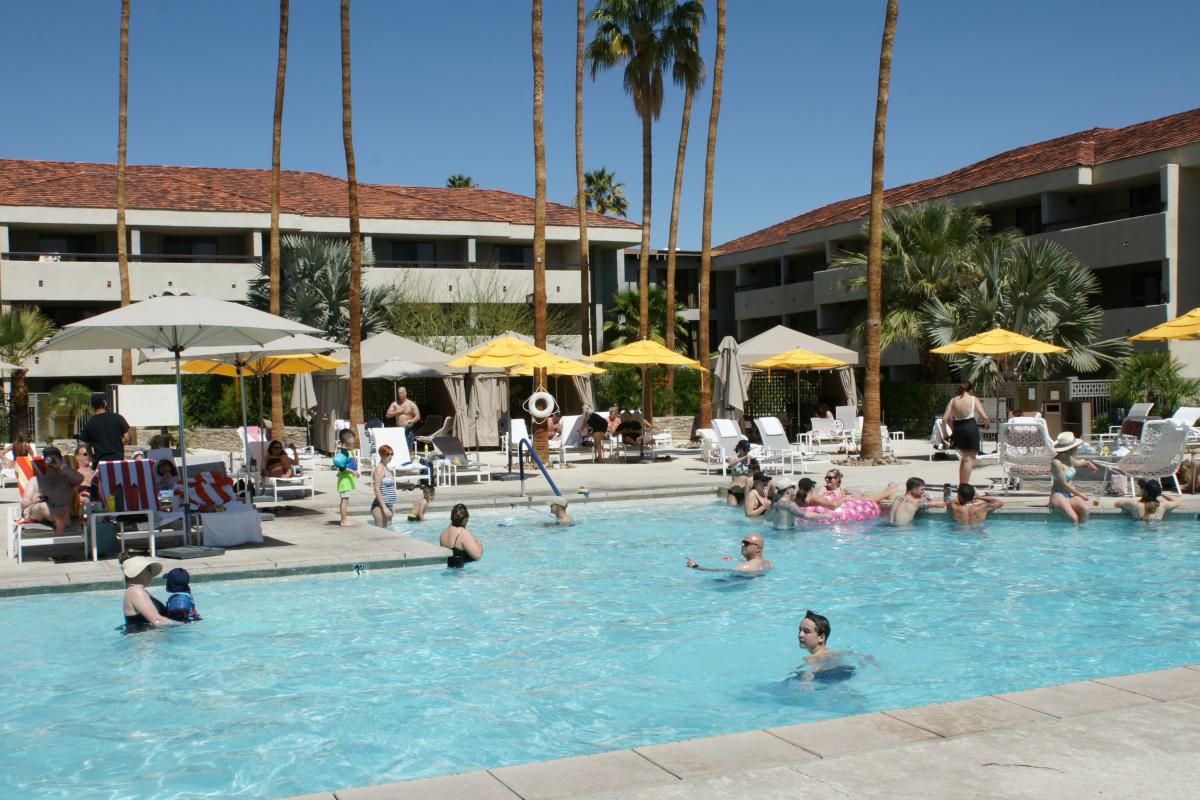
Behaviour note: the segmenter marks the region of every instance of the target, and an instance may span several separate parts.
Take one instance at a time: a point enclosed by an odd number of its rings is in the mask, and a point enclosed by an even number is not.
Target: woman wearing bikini
[[[1055,457],[1051,462],[1052,487],[1049,502],[1050,507],[1074,523],[1079,524],[1085,523],[1089,516],[1089,497],[1078,489],[1073,482],[1078,468],[1086,466],[1093,470],[1098,468],[1091,461],[1074,458],[1074,452],[1082,443],[1072,432],[1066,431],[1059,434],[1054,443]]]

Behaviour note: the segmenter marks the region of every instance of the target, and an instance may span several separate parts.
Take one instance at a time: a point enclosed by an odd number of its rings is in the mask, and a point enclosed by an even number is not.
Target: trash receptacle
[[[97,522],[95,529],[95,545],[100,558],[112,557],[119,553],[119,547],[117,539],[117,525],[114,521]]]

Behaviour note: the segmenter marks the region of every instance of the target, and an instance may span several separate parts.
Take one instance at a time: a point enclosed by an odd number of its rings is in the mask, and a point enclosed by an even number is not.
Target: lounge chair
[[[81,543],[85,559],[87,551],[87,539],[84,521],[73,522],[61,535],[57,535],[53,526],[23,516],[20,511],[20,501],[9,506],[7,524],[7,552],[9,557],[16,556],[19,564],[23,562],[23,552],[25,548]],[[22,496],[30,480],[47,470],[42,457],[19,456],[15,461],[14,472],[17,476],[19,492]],[[79,517],[81,512],[79,491],[75,491],[73,515]],[[66,456],[67,462],[74,466],[74,456]]]
[[[934,418],[929,441],[930,451],[928,460],[932,461],[935,454],[939,453],[956,458],[960,458],[959,452],[951,446],[949,433],[945,427],[943,418],[939,416]]]
[[[704,428],[695,430],[696,437],[700,443],[700,454],[706,465],[706,474],[711,471],[711,467],[715,466],[722,468],[725,462],[721,449],[720,440],[715,431],[710,428]]]
[[[1044,418],[1018,417],[1000,424],[998,435],[998,453],[1003,475],[1003,492],[1020,487],[1022,479],[1050,479],[1051,473],[1050,465],[1056,454]]]
[[[834,443],[839,451],[843,448],[847,436],[842,421],[836,419],[820,418],[810,418],[810,431],[806,434],[801,434],[797,440],[803,442],[806,438],[810,447],[817,449],[822,445],[830,442]]]
[[[1092,460],[1107,469],[1109,475],[1114,473],[1125,477],[1126,488],[1130,496],[1134,496],[1134,486],[1137,479],[1157,479],[1170,477],[1174,483],[1176,493],[1181,491],[1177,472],[1184,457],[1187,438],[1190,428],[1181,422],[1169,419],[1147,421],[1143,427],[1141,439],[1124,455],[1114,461]]]
[[[376,428],[367,430],[375,453],[385,444],[391,447],[394,453],[390,466],[393,476],[418,476],[418,483],[422,482],[432,484],[433,480],[430,469],[428,465],[412,459],[409,453],[406,430],[402,428],[395,427],[391,428]]]
[[[551,455],[558,454],[559,464],[565,464],[567,455],[573,452],[587,452],[595,461],[595,447],[590,435],[586,437],[577,429],[581,415],[562,416],[561,423],[563,433],[555,439],[551,439],[548,444]]]
[[[124,515],[136,515],[131,528],[122,530],[124,526],[119,524],[117,537],[124,552],[127,539],[148,539],[151,558],[156,555],[157,538],[161,535],[183,537],[182,523],[183,513],[181,509],[164,512],[160,507],[158,493],[155,487],[154,462],[148,459],[100,462],[96,471],[99,489],[98,500],[116,496],[117,512],[101,512],[91,515],[93,557],[97,558],[94,528],[97,518],[110,514],[112,519],[120,523]],[[182,486],[176,496],[182,499]]]
[[[437,419],[441,421],[436,425],[429,425],[423,426],[414,433],[414,440],[425,445],[427,450],[432,447],[432,442],[435,437],[452,435],[451,433],[454,419],[453,415],[447,416],[443,418],[434,414],[430,419]]]
[[[532,440],[530,436],[524,418],[513,417],[509,421],[509,428],[505,440],[506,451],[509,453],[510,457],[520,457],[520,451],[519,444],[523,440],[529,443],[530,450],[532,447]]]
[[[441,456],[436,462],[439,484],[457,485],[461,476],[474,475],[478,482],[491,481],[490,469],[481,462],[471,460],[459,439],[452,436],[435,436],[432,441],[432,445]]]
[[[785,429],[777,417],[758,417],[754,421],[760,435],[764,456],[769,460],[791,466],[790,472],[794,473],[796,459],[800,461],[800,474],[806,473],[806,463],[832,463],[829,459],[818,459],[816,453],[807,453],[801,448],[794,448],[788,441]]]

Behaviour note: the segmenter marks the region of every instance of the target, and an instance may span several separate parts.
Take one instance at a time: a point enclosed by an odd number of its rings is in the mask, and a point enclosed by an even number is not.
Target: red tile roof
[[[131,209],[265,213],[270,211],[271,174],[268,170],[132,165],[127,167],[127,207]],[[410,187],[362,183],[359,190],[360,214],[363,218],[456,221],[480,221],[533,225],[533,198],[499,190]],[[116,166],[112,164],[10,160],[0,159],[0,205],[111,208],[116,206]],[[318,217],[345,217],[349,211],[345,180],[313,172],[283,171],[281,183],[282,212]],[[577,211],[569,206],[548,203],[548,224],[577,225]],[[638,228],[638,223],[589,212],[589,223],[595,227]]]
[[[1010,150],[950,173],[890,189],[885,192],[885,204],[890,207],[944,197],[965,191],[1074,166],[1089,166],[1167,149],[1200,141],[1200,108],[1118,129],[1095,128]],[[869,194],[824,206],[720,245],[715,251],[726,254],[785,243],[790,235],[865,218],[869,212]]]

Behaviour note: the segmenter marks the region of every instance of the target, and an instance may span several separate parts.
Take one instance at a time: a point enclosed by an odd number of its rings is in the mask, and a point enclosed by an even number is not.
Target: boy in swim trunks
[[[357,485],[357,460],[353,457],[351,452],[355,445],[355,435],[350,429],[342,429],[338,435],[339,448],[333,459],[333,467],[338,470],[337,477],[337,488],[340,498],[339,508],[340,524],[343,528],[353,526],[348,517],[349,500]]]
[[[890,524],[894,526],[902,526],[911,523],[918,512],[927,508],[945,508],[945,502],[928,498],[926,492],[926,483],[922,478],[912,477],[907,480],[904,494],[892,502],[889,517]]]
[[[985,521],[989,513],[1003,506],[1003,501],[986,495],[977,496],[974,487],[969,484],[961,484],[958,488],[957,497],[951,501],[947,507],[951,516],[957,524],[976,524]]]

